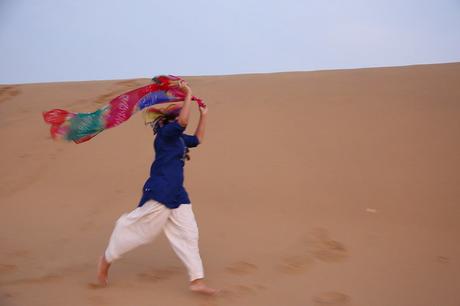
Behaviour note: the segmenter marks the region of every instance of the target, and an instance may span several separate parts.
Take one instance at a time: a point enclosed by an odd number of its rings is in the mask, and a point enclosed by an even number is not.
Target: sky
[[[0,0],[0,84],[141,78],[162,74],[171,74],[184,76],[199,75],[217,75],[373,67],[452,62],[460,62],[460,0],[315,0],[285,0],[281,1],[257,0],[185,0],[165,1],[143,0]]]

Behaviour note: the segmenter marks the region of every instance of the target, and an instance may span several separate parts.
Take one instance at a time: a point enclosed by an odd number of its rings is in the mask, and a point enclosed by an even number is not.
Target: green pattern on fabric
[[[69,120],[70,126],[71,127],[69,133],[66,138],[68,140],[77,140],[84,137],[88,135],[96,134],[100,132],[104,129],[104,123],[103,116],[107,108],[105,107],[92,113],[79,113],[74,117]]]

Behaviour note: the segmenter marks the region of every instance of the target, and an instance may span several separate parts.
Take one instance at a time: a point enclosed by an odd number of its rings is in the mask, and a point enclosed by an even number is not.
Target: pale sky
[[[281,1],[259,0],[182,0],[160,1],[138,0],[0,0],[0,84],[136,78],[164,74],[189,75],[213,75],[373,67],[452,62],[460,62],[460,0],[374,0],[316,0],[285,0]]]

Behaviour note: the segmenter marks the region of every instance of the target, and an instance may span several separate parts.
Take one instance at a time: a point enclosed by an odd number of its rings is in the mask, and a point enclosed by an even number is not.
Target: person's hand
[[[205,104],[205,106],[199,106],[200,114],[202,115],[206,115],[208,112],[208,108]]]
[[[183,80],[181,80],[178,82],[178,86],[185,94],[190,95],[192,94],[192,91],[188,84]]]

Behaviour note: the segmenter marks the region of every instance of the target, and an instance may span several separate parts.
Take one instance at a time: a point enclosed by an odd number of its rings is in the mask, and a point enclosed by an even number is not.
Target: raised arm
[[[182,127],[186,127],[188,123],[190,115],[190,106],[192,99],[192,93],[191,89],[185,81],[180,81],[179,83],[179,87],[186,95],[184,99],[183,107],[182,108],[180,113],[178,117],[178,122]]]
[[[202,106],[199,107],[200,111],[200,117],[199,122],[197,128],[195,132],[195,135],[198,139],[200,144],[203,142],[205,131],[207,116],[208,110],[207,106],[202,107]]]

